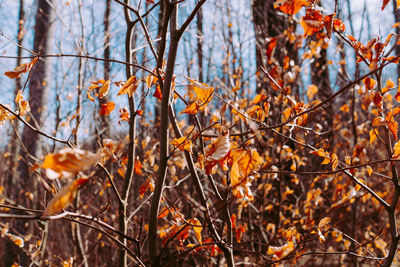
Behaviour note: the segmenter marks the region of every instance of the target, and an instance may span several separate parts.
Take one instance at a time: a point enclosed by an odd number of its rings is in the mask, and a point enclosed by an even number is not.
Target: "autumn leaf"
[[[162,93],[160,85],[157,85],[156,88],[155,93],[154,91],[153,97],[154,97],[160,100],[162,99]]]
[[[290,15],[294,15],[294,14],[298,13],[303,6],[307,6],[309,4],[307,0],[279,0],[275,2],[274,7],[274,8],[278,8],[283,12]]]
[[[87,96],[90,101],[95,102],[95,100],[91,95],[89,91],[87,91]]]
[[[225,158],[229,152],[230,148],[229,134],[229,130],[223,134],[219,136],[217,140],[210,145],[205,149],[205,157],[204,157],[206,172],[208,174],[210,174],[212,170],[217,163]]]
[[[0,108],[0,125],[4,125],[6,121],[7,121],[11,118],[10,114],[5,108],[1,107]]]
[[[104,97],[108,94],[110,86],[110,80],[107,80],[100,89],[99,92],[99,98],[103,98]]]
[[[183,113],[186,113],[191,115],[195,115],[198,111],[200,107],[196,102],[193,102],[193,103],[187,106],[184,110],[179,113],[179,115]]]
[[[50,202],[44,213],[46,215],[50,215],[55,214],[61,211],[72,203],[76,196],[76,193],[80,186],[84,184],[85,182],[89,180],[89,178],[78,178],[68,185],[63,187]]]
[[[134,167],[134,171],[136,175],[141,175],[142,173],[142,164],[139,159],[138,157],[135,161]]]
[[[190,140],[186,137],[182,137],[175,139],[170,142],[175,148],[177,148],[182,151],[186,150],[187,151],[191,152],[191,148],[192,144],[191,140]]]
[[[374,85],[375,87],[376,82],[375,80],[369,77],[368,77],[363,80],[366,88],[369,90],[373,89]]]
[[[197,218],[193,218],[188,221],[191,224],[193,229],[195,233],[195,235],[199,243],[202,244],[202,236],[201,234],[203,227],[199,220]]]
[[[281,246],[269,246],[267,252],[268,255],[272,255],[277,260],[279,260],[285,257],[289,254],[294,250],[294,244],[293,242],[289,242]]]
[[[393,153],[393,157],[396,158],[400,156],[400,141],[399,141],[395,143]]]
[[[144,195],[148,190],[153,191],[154,191],[154,182],[148,178],[139,188],[139,196],[141,200],[144,196]]]
[[[133,94],[136,90],[140,83],[140,80],[137,79],[135,75],[131,76],[121,88],[118,93],[118,95],[128,94],[129,97],[132,97]]]
[[[389,2],[391,0],[383,0],[382,5],[382,10],[384,10],[386,6]]]
[[[302,19],[300,23],[304,30],[304,34],[305,36],[312,35],[317,32],[321,30],[324,25],[324,18],[321,12],[321,11],[311,8],[306,10],[306,14]]]
[[[34,58],[30,63],[25,63],[18,66],[13,70],[11,71],[5,72],[4,75],[5,75],[11,79],[19,78],[20,77],[22,73],[26,73],[31,70],[31,69],[35,64],[37,62],[38,58]]]
[[[266,99],[267,99],[267,96],[263,94],[259,94],[257,95],[256,95],[253,101],[253,104],[257,104]]]
[[[370,145],[374,142],[377,136],[377,134],[376,130],[372,129],[372,131],[371,129],[369,133],[370,139]]]
[[[24,239],[21,237],[20,236],[9,233],[6,234],[9,239],[17,246],[20,247],[24,247]]]
[[[236,149],[230,152],[230,161],[232,162],[232,166],[230,172],[230,176],[233,195],[237,198],[243,198],[247,200],[253,200],[254,197],[250,188],[252,179],[251,173],[259,168],[263,162],[263,160],[255,149],[248,150],[240,149]]]
[[[100,115],[105,116],[109,115],[115,108],[115,103],[111,101],[109,102],[108,102],[104,104],[102,104],[100,111]]]
[[[312,84],[313,85],[309,85],[307,91],[307,95],[309,99],[309,100],[313,100],[312,99],[314,96],[318,91],[318,87],[316,85]]]
[[[46,174],[49,179],[66,178],[70,178],[75,176],[81,171],[88,169],[98,162],[102,156],[102,153],[94,153],[75,148],[65,148],[54,154],[48,154],[45,159],[41,166],[44,169],[46,169]]]

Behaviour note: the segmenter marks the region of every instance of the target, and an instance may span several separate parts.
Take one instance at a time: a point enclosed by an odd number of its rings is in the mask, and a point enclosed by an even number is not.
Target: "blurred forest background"
[[[387,266],[400,263],[398,254],[397,209],[400,192],[397,169],[400,146],[397,142],[399,109],[399,55],[400,13],[397,0],[335,0],[205,0],[161,1],[67,0],[0,0],[0,152],[0,266],[260,266],[280,265],[317,266]]]

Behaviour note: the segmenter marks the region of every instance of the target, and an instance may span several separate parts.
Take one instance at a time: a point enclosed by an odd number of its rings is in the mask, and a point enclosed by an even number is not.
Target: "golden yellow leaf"
[[[394,146],[393,157],[397,157],[400,156],[400,141],[398,141]]]
[[[65,148],[60,151],[56,154],[50,154],[46,156],[44,161],[41,167],[46,169],[46,174],[49,179],[55,179],[64,177],[69,178],[76,176],[78,172],[83,171],[91,167],[102,157],[102,153],[97,153],[95,154],[91,152],[82,150],[75,148]]]
[[[331,160],[332,166],[332,170],[335,170],[337,168],[338,164],[338,158],[336,154],[334,153],[332,154],[331,155]]]
[[[196,83],[196,86],[194,86],[194,91],[196,95],[196,97],[200,100],[202,105],[205,105],[211,101],[213,92],[214,92],[214,89],[205,84]]]
[[[78,178],[68,185],[61,188],[59,192],[56,195],[50,202],[44,213],[46,215],[50,215],[55,214],[61,211],[72,203],[73,200],[75,199],[76,193],[80,186],[86,182],[90,178]]]
[[[102,104],[99,114],[103,116],[108,116],[115,108],[115,103],[111,101],[109,102],[108,102],[104,104]]]
[[[344,105],[340,107],[340,111],[345,112],[346,113],[350,111],[350,109],[348,105],[346,104],[344,104]]]
[[[22,237],[9,233],[7,233],[8,238],[16,245],[19,247],[24,247],[24,239]]]
[[[136,90],[140,83],[140,80],[137,79],[133,74],[121,88],[118,93],[118,95],[128,94],[130,98],[133,94]],[[149,76],[153,77],[154,76],[149,75],[148,78]],[[150,84],[149,88],[151,86]],[[147,82],[147,77],[146,80]]]
[[[4,75],[5,75],[11,79],[14,79],[20,77],[22,73],[26,73],[26,72],[30,71],[30,69],[34,66],[38,59],[39,58],[35,58],[29,63],[25,63],[18,66],[13,70],[11,71],[5,72]]]
[[[170,142],[171,144],[172,145],[182,151],[186,150],[187,151],[191,152],[191,148],[192,144],[191,140],[190,140],[186,137],[179,137],[181,138],[174,139]]]
[[[200,107],[196,102],[193,103],[187,106],[184,110],[179,113],[179,115],[183,113],[186,113],[191,115],[195,115],[198,111]]]
[[[386,86],[386,87],[390,89],[394,87],[396,85],[392,82],[394,81],[391,81],[390,77],[388,81],[387,79]]]
[[[325,218],[321,219],[318,225],[319,228],[322,229],[323,229],[330,224],[330,218],[328,217],[323,217]]]
[[[367,167],[368,176],[371,176],[373,172],[372,166],[371,168],[368,164]]]
[[[267,99],[267,96],[263,94],[259,94],[257,95],[256,95],[253,101],[254,104],[257,104],[266,99]]]
[[[200,244],[202,244],[202,237],[201,233],[203,228],[200,222],[197,218],[193,218],[189,220],[189,223],[192,224],[192,227],[195,233],[195,235]]]
[[[30,107],[28,101],[21,100],[20,102],[19,100],[19,115],[22,116],[26,115],[30,110]]]
[[[110,86],[110,80],[107,80],[100,89],[99,92],[99,98],[103,98],[104,97],[108,94]]]
[[[368,77],[363,80],[363,81],[365,85],[366,89],[370,90],[373,89],[376,83],[376,79],[375,81],[373,78]]]
[[[87,91],[87,96],[90,101],[95,102],[95,100],[91,95],[89,91]]]
[[[19,90],[15,98],[15,103],[18,104],[22,99],[23,101],[23,94],[21,90]]]
[[[313,100],[312,99],[314,96],[318,91],[318,87],[316,85],[312,84],[313,85],[309,85],[307,89],[307,95],[309,99],[309,100]]]

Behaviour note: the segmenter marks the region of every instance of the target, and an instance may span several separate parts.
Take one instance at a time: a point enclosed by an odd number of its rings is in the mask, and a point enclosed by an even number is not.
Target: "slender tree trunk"
[[[257,92],[261,92],[263,89],[268,92],[269,83],[267,77],[260,68],[265,65],[265,55],[264,55],[266,46],[268,43],[268,38],[276,37],[283,33],[285,24],[285,17],[279,14],[274,8],[274,4],[275,0],[253,0],[252,5],[252,11],[255,34],[256,44],[257,86]],[[281,56],[277,52],[276,57],[278,58]]]
[[[110,80],[110,62],[108,61],[110,58],[110,20],[111,4],[111,0],[106,0],[106,4],[104,16],[104,60],[105,58],[104,65],[104,80]],[[100,116],[100,136],[101,140],[110,137],[110,121],[109,116]],[[100,98],[99,102],[100,106],[108,102],[108,96],[104,96],[106,97]]]
[[[396,1],[392,1],[393,5],[393,7],[395,23],[399,23],[400,24],[400,9],[397,9],[396,11],[397,5]],[[395,49],[396,56],[400,56],[400,47],[398,44]],[[399,36],[400,34],[400,26],[399,24],[395,29],[397,36]],[[400,77],[400,64],[397,65],[398,71],[398,77]]]
[[[42,121],[42,113],[44,115],[48,92],[50,71],[49,64],[49,59],[39,59],[35,66],[32,69],[29,76],[29,102],[31,110],[30,122],[40,128]],[[52,27],[51,23],[52,11],[50,4],[54,4],[52,0],[38,0],[38,7],[35,20],[34,51],[40,54],[47,54],[50,50]],[[32,187],[28,185],[33,183],[30,176],[29,165],[31,161],[30,155],[35,156],[37,154],[38,147],[39,135],[31,130],[27,127],[24,127],[22,138],[23,145],[25,146],[27,151],[23,155],[23,159],[20,163],[19,167],[20,171],[21,184],[22,188],[27,188],[32,189]]]

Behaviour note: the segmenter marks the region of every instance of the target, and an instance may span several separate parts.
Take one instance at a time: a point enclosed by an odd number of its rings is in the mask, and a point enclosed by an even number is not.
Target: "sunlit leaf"
[[[279,0],[275,2],[274,7],[277,8],[278,8],[283,12],[290,15],[293,15],[299,12],[302,7],[308,5],[308,1],[306,0]]]
[[[363,80],[366,88],[369,90],[373,89],[374,85],[375,87],[376,82],[377,81],[369,77],[368,77]]]
[[[46,174],[49,179],[55,179],[64,177],[68,178],[76,176],[78,172],[83,171],[93,166],[103,155],[100,153],[95,154],[91,152],[82,150],[75,148],[65,148],[61,150],[60,149],[59,153],[47,155],[41,167],[46,170]]]
[[[206,172],[208,174],[210,174],[213,168],[218,162],[219,161],[224,159],[227,155],[229,153],[230,147],[229,134],[229,130],[222,135],[219,136],[217,140],[208,146],[205,150],[205,157],[204,157]]]
[[[90,178],[78,178],[68,185],[63,187],[50,202],[44,213],[44,214],[49,215],[55,214],[61,211],[72,203],[76,196],[76,193],[80,186],[84,184]]]
[[[312,99],[317,92],[318,92],[318,88],[317,86],[312,84],[313,85],[309,85],[307,88],[307,95],[309,99],[309,100],[313,100]]]
[[[395,143],[393,153],[393,157],[397,157],[396,158],[400,156],[400,141],[399,141]]]
[[[99,92],[99,98],[103,98],[104,97],[108,94],[110,86],[110,80],[107,80],[100,89]]]
[[[15,70],[5,72],[4,75],[5,75],[11,79],[19,78],[20,77],[22,73],[26,73],[31,70],[31,69],[35,64],[37,62],[38,58],[34,58],[30,63],[25,63],[18,66],[14,69]]]
[[[115,103],[111,101],[109,102],[108,102],[104,104],[102,104],[100,111],[100,115],[105,116],[109,115],[115,108]]]
[[[136,90],[140,83],[140,80],[137,79],[136,76],[132,75],[127,81],[121,88],[118,93],[118,95],[128,94],[129,97],[132,97],[133,94]]]
[[[377,136],[377,134],[375,130],[370,130],[369,134],[370,138],[370,144],[372,144],[375,140]]]
[[[198,111],[200,107],[196,102],[194,102],[189,105],[182,111],[178,114],[186,113],[191,115],[195,115]]]
[[[191,152],[191,148],[192,144],[191,140],[186,137],[182,136],[184,137],[182,137],[175,139],[174,139],[170,142],[171,144],[172,145],[182,151],[186,150],[187,151]]]
[[[21,237],[20,236],[9,233],[6,234],[9,239],[17,246],[20,247],[24,247],[24,239]]]
[[[195,233],[195,235],[199,243],[202,244],[202,237],[201,233],[203,229],[202,225],[198,219],[197,218],[193,218],[189,220],[189,223],[192,224],[192,227]]]
[[[371,168],[368,164],[367,166],[367,170],[368,176],[371,176],[373,172],[372,166]]]

